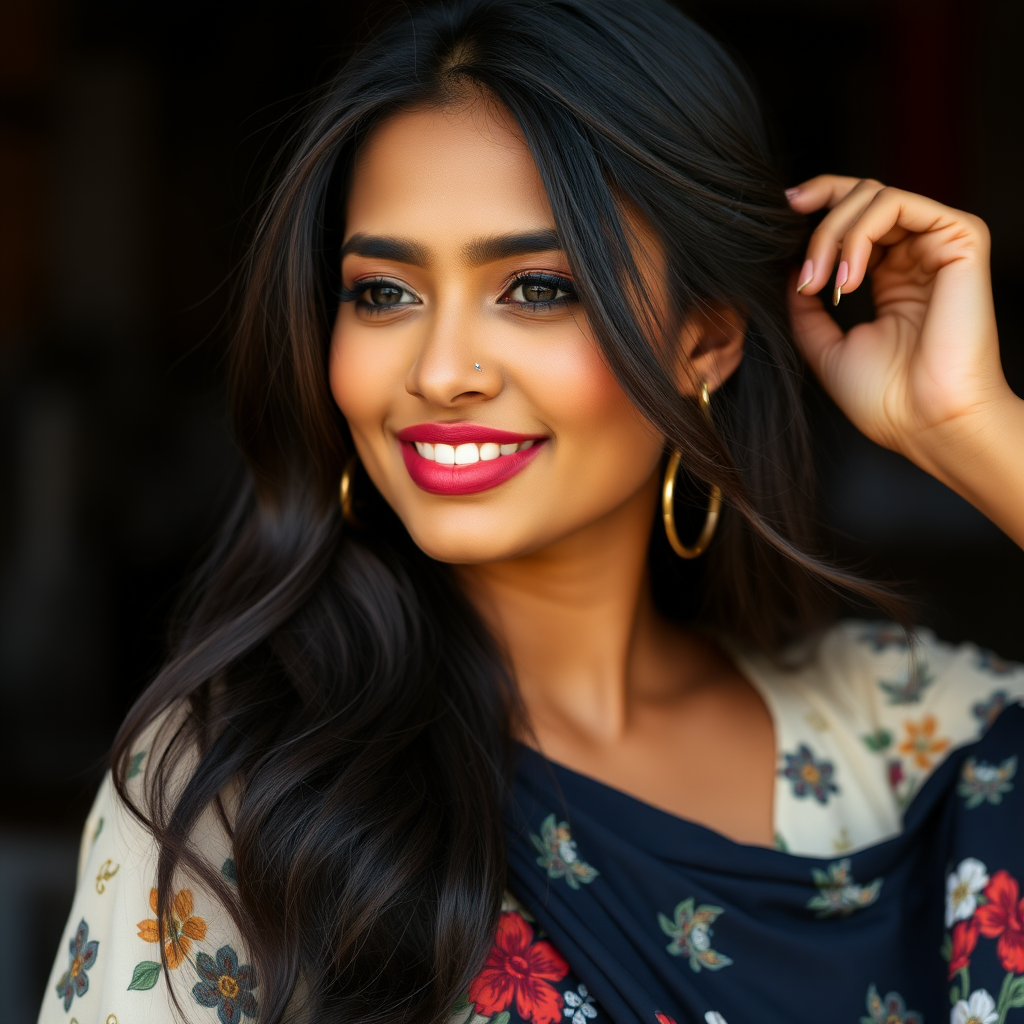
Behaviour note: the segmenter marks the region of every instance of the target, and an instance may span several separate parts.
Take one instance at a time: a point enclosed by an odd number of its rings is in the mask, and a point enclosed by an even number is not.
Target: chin
[[[514,543],[496,543],[493,535],[469,535],[463,530],[445,531],[441,530],[419,531],[409,529],[410,535],[419,548],[429,557],[444,563],[468,565],[501,561],[526,553],[524,546]]]

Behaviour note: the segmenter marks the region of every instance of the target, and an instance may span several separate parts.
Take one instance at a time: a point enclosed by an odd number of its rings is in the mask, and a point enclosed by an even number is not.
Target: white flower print
[[[597,1018],[598,1014],[593,998],[589,993],[587,987],[581,983],[575,991],[569,989],[562,994],[566,1005],[562,1013],[570,1020],[570,1024],[586,1024],[587,1019]]]
[[[705,1018],[706,1024],[728,1024],[722,1014],[716,1011],[707,1011],[705,1014]]]
[[[945,920],[947,928],[952,928],[955,922],[971,918],[977,907],[977,894],[990,882],[985,865],[975,858],[965,858],[955,871],[947,877],[947,895]]]
[[[996,1008],[996,1001],[986,989],[978,989],[971,993],[968,1001],[960,1000],[951,1008],[950,1024],[996,1024],[999,1018]]]

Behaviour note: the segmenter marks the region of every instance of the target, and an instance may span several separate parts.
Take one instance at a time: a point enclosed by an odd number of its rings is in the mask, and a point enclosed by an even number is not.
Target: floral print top
[[[789,853],[834,858],[899,835],[905,809],[937,766],[957,748],[977,740],[1007,705],[1024,699],[1024,665],[1007,662],[971,644],[951,645],[938,640],[930,630],[919,629],[911,646],[901,628],[888,623],[846,621],[787,652],[799,666],[787,671],[763,656],[723,641],[723,646],[763,697],[774,722],[778,764],[773,815],[777,847]],[[988,783],[998,789],[999,778]]]
[[[889,625],[846,621],[792,650],[799,667],[787,670],[748,650],[722,643],[765,700],[774,722],[778,755],[774,816],[778,850],[830,861],[814,875],[807,917],[827,929],[879,901],[883,879],[854,876],[847,855],[900,834],[903,813],[931,773],[956,749],[974,741],[990,727],[1003,709],[1024,698],[1024,669],[968,644],[951,647],[922,629],[911,649],[902,631]],[[107,775],[83,829],[76,894],[41,1007],[39,1024],[167,1024],[182,1019],[171,998],[172,988],[186,1020],[198,1024],[244,1024],[259,1019],[260,983],[230,920],[205,888],[182,878],[171,895],[162,951],[169,971],[160,966],[155,846],[118,798]],[[453,1012],[452,1024],[599,1024],[611,1018],[526,908],[508,893],[490,957]],[[1013,878],[976,858],[966,857],[949,873],[946,911],[950,978],[963,969],[979,942],[991,937],[1008,971],[1024,972],[1024,906]],[[651,935],[670,962],[693,976],[732,976],[734,949],[715,932],[733,911],[682,892],[651,920]],[[578,848],[572,830],[555,807],[529,835],[529,858],[543,882],[579,896],[602,884],[600,850]],[[1015,757],[992,764],[967,758],[956,789],[969,815],[997,805],[1020,784]],[[864,1023],[921,1024],[897,992],[872,987],[865,997]],[[229,840],[211,810],[197,828],[200,848],[230,883],[236,875]],[[965,982],[949,996],[955,1023],[1000,1021],[983,989],[969,993]],[[144,741],[133,759],[129,782],[140,794],[151,751]],[[708,1010],[706,1024],[726,1024],[722,1014]],[[672,1017],[660,1011],[650,1024],[675,1024]]]
[[[206,1024],[241,1024],[258,1016],[259,983],[228,917],[201,885],[184,881],[173,891],[165,924],[163,951],[169,971],[162,971],[157,916],[156,847],[118,797],[107,773],[83,829],[78,864],[77,887],[64,938],[57,953],[40,1012],[39,1024],[169,1024],[182,1018],[175,1013],[168,986],[168,978],[188,1021]],[[214,812],[208,810],[197,827],[201,850],[231,883],[235,881],[229,841]],[[148,730],[149,741],[133,756],[128,783],[140,797],[156,726]]]

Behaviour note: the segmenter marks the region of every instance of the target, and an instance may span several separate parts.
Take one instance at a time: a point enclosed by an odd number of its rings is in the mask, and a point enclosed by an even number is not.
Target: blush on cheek
[[[374,353],[371,346],[359,344],[356,338],[342,339],[336,329],[330,350],[328,364],[329,385],[335,401],[354,434],[367,432],[372,421],[382,422],[386,411],[386,396],[388,392],[388,375],[386,366],[382,366],[379,353]]]
[[[354,376],[349,372],[346,359],[343,354],[343,347],[334,340],[329,353],[328,368],[329,386],[335,402],[345,417],[349,418],[351,405],[358,394],[358,388],[350,386]]]
[[[595,440],[600,435],[624,430],[630,435],[650,431],[608,367],[597,344],[588,331],[579,331],[579,335],[537,360],[535,373],[528,371],[531,379],[531,392],[545,408],[552,410],[552,424],[563,437],[570,434]]]

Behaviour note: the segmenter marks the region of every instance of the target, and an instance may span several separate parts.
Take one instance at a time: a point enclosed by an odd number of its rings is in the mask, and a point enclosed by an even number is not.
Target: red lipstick
[[[452,423],[436,422],[407,427],[397,433],[406,467],[414,483],[430,493],[452,495],[476,493],[499,485],[518,473],[534,458],[547,439],[545,435],[517,433],[465,422]],[[439,445],[455,449],[462,445],[489,446],[489,458],[480,458],[468,464],[455,465],[427,458],[417,450],[417,444],[430,446],[433,451]],[[532,441],[529,447],[495,457],[495,449],[500,446],[521,445]],[[450,450],[447,457],[454,457]]]

